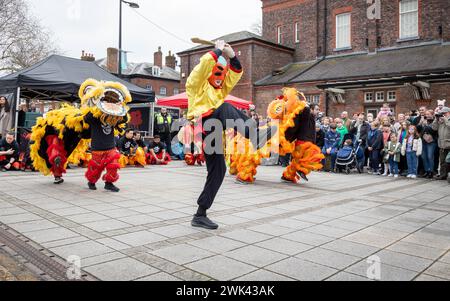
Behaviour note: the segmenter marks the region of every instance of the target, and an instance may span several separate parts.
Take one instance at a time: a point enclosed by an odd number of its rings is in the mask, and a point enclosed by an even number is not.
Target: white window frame
[[[161,68],[157,66],[153,66],[152,69],[152,75],[156,77],[159,77],[161,74]]]
[[[160,92],[159,90],[160,93],[159,94],[164,96],[167,95],[167,88],[163,86],[161,87],[160,88]]]
[[[378,91],[380,92],[376,92],[375,97],[375,101],[378,102],[385,102],[385,93],[381,91],[382,92]],[[379,95],[382,95],[382,98],[379,98]]]
[[[180,94],[179,93],[179,89],[178,88],[174,88],[173,93],[174,91],[174,95]]]
[[[364,102],[367,103],[372,103],[374,100],[374,93],[372,92],[365,92],[364,95]],[[368,97],[370,94],[370,100]]]
[[[153,86],[151,85],[146,85],[146,89],[151,90],[149,91],[153,91]]]
[[[395,91],[388,91],[387,94],[387,101],[390,102],[396,102],[397,100],[397,92]],[[393,98],[391,97],[392,93],[394,97]]]
[[[295,36],[295,43],[299,43],[300,41],[300,22],[295,22],[294,28]]]
[[[336,29],[336,49],[344,49],[351,48],[351,41],[352,37],[351,36],[352,32],[351,31],[351,27],[352,19],[351,12],[347,12],[349,13],[344,13],[336,15],[336,19],[335,23]],[[345,29],[349,30],[348,31],[348,40],[343,41],[344,37],[342,37],[340,33],[341,31],[340,29],[345,27],[349,27]],[[344,17],[348,17],[348,24],[342,25],[339,21]]]
[[[282,44],[282,27],[283,26],[279,25],[277,27],[277,40],[278,44]]]
[[[417,38],[419,35],[419,0],[402,0],[399,3],[399,38],[402,39]],[[414,33],[407,35],[404,34],[403,22],[403,18],[404,18],[408,15],[415,15],[415,17],[416,25],[415,23],[416,28]],[[411,2],[412,1],[416,1],[414,2],[418,5],[415,9],[409,10],[404,10],[404,9],[403,5],[407,2]]]
[[[315,95],[314,94],[312,103],[315,105],[319,105],[320,103],[321,96],[319,95]]]

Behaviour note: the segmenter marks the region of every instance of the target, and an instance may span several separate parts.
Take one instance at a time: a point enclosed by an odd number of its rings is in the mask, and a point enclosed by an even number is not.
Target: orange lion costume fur
[[[321,170],[323,167],[321,163],[324,157],[319,147],[309,141],[290,141],[287,136],[287,131],[295,126],[295,121],[298,116],[304,112],[307,107],[304,95],[300,92],[293,88],[284,88],[282,96],[272,102],[268,108],[268,115],[274,122],[278,122],[279,126],[279,134],[270,141],[266,147],[256,152],[252,149],[251,145],[245,143],[240,135],[228,140],[233,152],[229,153],[230,169],[230,173],[237,176],[238,182],[253,183],[257,172],[257,168],[261,163],[262,158],[268,158],[271,152],[277,152],[281,155],[292,154],[292,162],[286,169],[283,174],[283,180],[290,182],[297,183],[300,179],[302,175],[307,176],[313,171]]]

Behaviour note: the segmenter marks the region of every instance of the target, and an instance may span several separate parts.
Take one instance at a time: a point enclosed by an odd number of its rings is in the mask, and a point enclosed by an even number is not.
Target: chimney
[[[154,55],[154,64],[155,66],[159,66],[161,69],[163,66],[163,54],[161,50],[161,46],[159,47],[158,48],[158,52],[155,52]]]
[[[86,61],[93,62],[95,61],[95,58],[93,54],[89,53],[88,53],[83,50],[82,52],[81,59],[82,61]]]
[[[374,53],[377,49],[379,45],[378,44],[378,21],[376,20],[368,20],[368,30],[367,47],[369,51],[369,53]]]
[[[170,68],[172,69],[176,69],[177,62],[176,59],[175,55],[170,52],[172,51],[169,51],[169,55],[165,57],[165,65]]]
[[[111,48],[111,47],[107,49],[107,71],[111,73],[118,74],[118,59],[119,61],[118,53],[118,49],[116,48]]]

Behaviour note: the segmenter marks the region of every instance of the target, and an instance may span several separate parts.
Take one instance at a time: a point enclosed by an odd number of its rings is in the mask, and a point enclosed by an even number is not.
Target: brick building
[[[123,78],[140,87],[154,91],[156,95],[156,98],[162,98],[172,96],[180,93],[180,73],[176,70],[177,66],[177,61],[175,55],[170,52],[165,58],[165,64],[163,64],[163,54],[160,46],[158,51],[154,53],[153,63],[144,62],[144,63],[127,63],[127,69],[122,71],[122,78]],[[117,75],[118,71],[118,49],[114,48],[107,48],[107,57],[96,61],[98,65],[112,73]]]
[[[294,53],[294,49],[266,40],[255,34],[245,31],[243,31],[216,38],[224,40],[234,47],[235,51],[241,62],[245,71],[243,77],[232,93],[235,96],[248,100],[255,101],[255,94],[254,83],[268,73],[272,72],[273,68],[280,68],[291,62]],[[187,78],[192,70],[199,62],[201,57],[213,48],[206,46],[198,46],[177,54],[181,59],[181,85],[184,89]],[[276,61],[273,61],[274,57],[276,57]]]
[[[406,112],[420,105],[436,106],[436,99],[450,99],[450,23],[447,18],[450,13],[450,1],[445,0],[262,0],[263,28],[262,37],[254,36],[247,41],[247,49],[239,49],[241,40],[235,42],[224,37],[233,46],[237,47],[248,76],[233,94],[240,97],[251,95],[260,113],[264,114],[268,103],[286,86],[296,87],[305,93],[310,102],[319,104],[330,115],[337,115],[340,111],[377,113],[383,103],[389,103],[395,112]],[[205,48],[199,47],[181,53],[182,76],[186,77]],[[257,41],[271,46],[271,53],[251,51]]]

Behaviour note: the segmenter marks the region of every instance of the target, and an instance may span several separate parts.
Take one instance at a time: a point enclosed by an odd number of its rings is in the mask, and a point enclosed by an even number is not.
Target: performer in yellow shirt
[[[218,225],[209,219],[206,212],[210,209],[217,194],[223,182],[227,169],[225,161],[223,146],[223,131],[229,128],[233,128],[246,138],[250,139],[255,149],[261,149],[277,130],[275,127],[258,130],[256,122],[230,104],[224,102],[224,100],[240,80],[243,74],[243,68],[232,47],[220,39],[216,44],[216,48],[203,56],[188,78],[186,88],[189,101],[188,120],[202,127],[204,142],[204,151],[208,175],[204,189],[198,200],[199,208],[192,221],[192,226],[213,230],[217,229]],[[229,65],[222,53],[229,58]],[[215,137],[213,141],[210,136]]]

